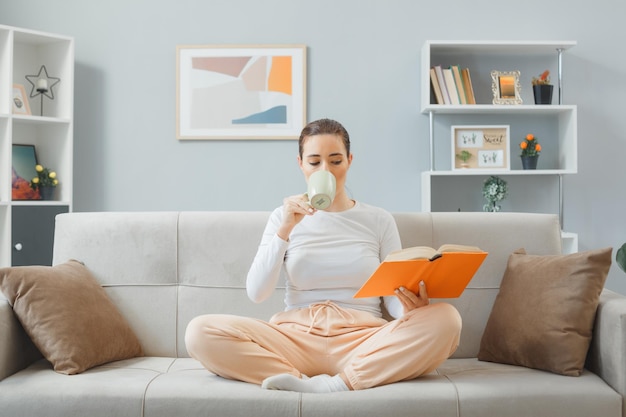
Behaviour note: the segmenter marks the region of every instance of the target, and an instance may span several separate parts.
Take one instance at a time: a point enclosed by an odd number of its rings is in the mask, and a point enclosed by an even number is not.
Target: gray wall
[[[608,246],[619,247],[626,239],[626,198],[623,181],[626,177],[626,118],[623,113],[626,90],[626,58],[623,54],[623,18],[614,1],[531,0],[523,2],[464,1],[422,2],[411,0],[265,0],[147,1],[22,0],[0,2],[0,23],[73,36],[76,42],[75,146],[75,210],[269,210],[280,204],[284,196],[303,191],[303,181],[297,166],[295,141],[176,141],[175,136],[175,48],[177,44],[306,44],[308,48],[308,120],[329,116],[342,121],[352,134],[355,157],[347,187],[355,198],[396,211],[420,210],[420,172],[428,168],[428,117],[419,113],[419,70],[421,46],[426,39],[577,40],[579,45],[567,53],[565,103],[578,105],[579,175],[565,177],[565,229],[579,233],[581,250]],[[607,287],[626,293],[626,275],[613,265]]]

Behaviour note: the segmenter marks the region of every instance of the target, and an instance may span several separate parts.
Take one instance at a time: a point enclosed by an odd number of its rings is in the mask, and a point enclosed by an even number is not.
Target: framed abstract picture
[[[196,46],[177,46],[176,81],[177,85],[176,110],[176,134],[178,140],[207,139],[229,140],[234,139],[297,139],[306,122],[306,45],[200,45]]]
[[[37,174],[35,167],[38,163],[36,154],[35,145],[12,144],[12,200],[34,200],[40,198],[39,193],[30,187],[30,182]]]

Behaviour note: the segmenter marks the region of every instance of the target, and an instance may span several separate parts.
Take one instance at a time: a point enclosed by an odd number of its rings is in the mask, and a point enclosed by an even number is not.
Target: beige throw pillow
[[[65,374],[76,374],[103,363],[140,356],[144,354],[138,340],[125,319],[108,297],[105,291],[83,264],[75,260],[71,260],[66,263],[51,267],[45,266],[28,266],[0,268],[0,288],[12,306],[17,317],[27,333],[45,358],[53,364],[55,371]]]
[[[582,372],[591,339],[597,306],[611,263],[612,248],[555,256],[527,255],[522,248],[510,255],[504,276],[482,338],[478,356],[479,360],[518,365],[571,376],[579,376]]]

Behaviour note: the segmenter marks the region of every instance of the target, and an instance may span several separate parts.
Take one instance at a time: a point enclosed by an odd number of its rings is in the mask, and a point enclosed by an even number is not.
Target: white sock
[[[339,375],[332,376],[324,374],[319,375],[306,379],[302,379],[290,374],[278,374],[265,379],[262,384],[263,389],[283,390],[299,392],[316,393],[324,393],[344,391],[350,390]]]

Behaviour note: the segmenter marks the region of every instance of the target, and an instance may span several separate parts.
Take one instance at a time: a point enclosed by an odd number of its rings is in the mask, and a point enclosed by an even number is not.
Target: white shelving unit
[[[74,41],[71,37],[0,25],[0,266],[14,265],[17,248],[41,252],[52,248],[29,247],[14,239],[22,224],[15,224],[15,211],[21,208],[34,208],[28,212],[36,213],[32,225],[42,221],[40,217],[55,211],[71,211],[73,196],[73,113],[74,67]],[[31,200],[12,200],[12,144],[23,144],[34,145],[39,163],[56,171],[60,182],[55,192],[55,199],[51,201]],[[60,82],[53,88],[54,100],[43,97],[43,106],[40,101],[42,97],[30,98],[31,86],[25,76],[38,74],[42,65],[46,67],[49,77],[60,77]],[[24,86],[32,115],[13,113],[13,84],[20,84]],[[53,227],[53,217],[47,220],[48,226]]]
[[[554,192],[545,192],[534,201],[518,201],[514,211],[553,211],[558,214],[563,225],[563,175],[576,174],[578,169],[577,140],[577,106],[563,104],[563,53],[577,44],[573,41],[426,41],[422,48],[421,71],[421,112],[429,116],[429,144],[430,170],[422,173],[421,184],[422,211],[454,211],[462,208],[460,200],[467,197],[466,189],[481,190],[482,180],[491,175],[496,175],[504,178],[518,190],[533,183],[532,179],[543,178],[554,186]],[[452,170],[452,143],[450,125],[510,125],[510,170],[473,169],[461,170]],[[431,93],[429,68],[439,64],[444,68],[454,65],[469,68],[477,105],[436,105]],[[491,70],[507,71],[520,70],[523,105],[492,105]],[[530,132],[536,134],[542,146],[539,170],[523,170],[518,155],[517,144]],[[531,79],[546,69],[550,70],[555,92],[552,105],[535,105],[532,94]],[[563,250],[568,253],[577,251],[577,234],[563,231]],[[473,206],[477,211],[483,207]],[[529,195],[527,188],[523,194]]]

